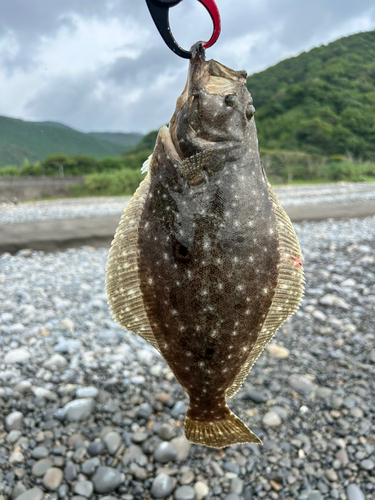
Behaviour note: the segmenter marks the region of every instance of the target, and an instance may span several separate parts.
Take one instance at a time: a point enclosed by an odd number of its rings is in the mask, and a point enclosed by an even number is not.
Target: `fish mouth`
[[[181,130],[188,134],[196,137],[199,135],[196,130],[197,121],[194,110],[189,117],[189,112],[193,109],[195,100],[203,95],[210,95],[225,96],[229,94],[235,94],[246,85],[247,72],[243,70],[237,72],[212,59],[208,61],[205,60],[205,50],[203,46],[203,42],[198,42],[192,46],[191,51],[192,56],[190,60],[187,80],[182,94],[178,97],[175,110],[170,122],[169,127],[171,138],[176,150],[181,158],[185,157],[180,147],[180,141],[185,139]],[[187,120],[187,124],[184,129],[180,126],[182,119]],[[204,141],[206,147],[209,142],[205,136]]]

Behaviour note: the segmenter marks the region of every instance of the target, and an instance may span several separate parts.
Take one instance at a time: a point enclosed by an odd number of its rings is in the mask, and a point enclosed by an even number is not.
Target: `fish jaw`
[[[186,85],[181,95],[177,100],[176,108],[170,123],[170,133],[175,147],[181,157],[185,158],[201,152],[207,149],[207,143],[214,152],[218,150],[221,154],[212,156],[211,162],[220,161],[223,157],[236,152],[238,159],[243,153],[245,147],[252,143],[255,149],[257,145],[255,125],[253,117],[254,111],[252,99],[246,87],[246,71],[235,71],[213,60],[206,62],[202,52],[197,44],[192,49],[192,53]]]

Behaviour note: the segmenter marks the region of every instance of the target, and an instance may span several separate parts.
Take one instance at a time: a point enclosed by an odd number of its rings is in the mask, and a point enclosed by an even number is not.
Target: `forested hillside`
[[[342,154],[359,159],[375,160],[375,31],[352,35],[283,61],[265,71],[251,75],[248,79],[248,87],[253,96],[255,108],[260,147],[264,149],[301,151],[326,155]]]
[[[88,155],[99,159],[110,156],[119,156],[127,148],[139,142],[142,137],[130,137],[130,144],[124,144],[126,134],[121,134],[122,142],[117,134],[109,141],[110,134],[105,134],[105,138],[83,133],[61,124],[53,122],[32,122],[0,116],[0,167],[9,165],[22,166],[26,160],[31,163],[43,161],[49,156],[54,154],[77,155]]]

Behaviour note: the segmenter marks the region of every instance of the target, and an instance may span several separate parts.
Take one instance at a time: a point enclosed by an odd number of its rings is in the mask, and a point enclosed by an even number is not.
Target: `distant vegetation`
[[[271,183],[354,181],[375,181],[375,31],[346,37],[284,61],[262,72],[248,77],[248,87],[252,94],[257,111],[256,118],[262,161]],[[76,195],[111,195],[132,194],[142,178],[140,171],[142,164],[152,152],[158,131],[152,131],[141,139],[138,134],[120,134],[100,133],[82,134],[60,124],[49,122],[36,124],[0,117],[0,165],[14,165],[0,169],[0,176],[63,175],[85,175],[85,185],[76,191]],[[68,144],[71,149],[63,154],[51,155],[47,151],[52,142],[55,149]],[[84,141],[90,141],[91,150],[82,154]],[[16,155],[17,161],[5,160]],[[13,146],[17,138],[16,153]],[[34,156],[30,152],[33,145]]]
[[[274,150],[291,150],[326,156],[339,154],[358,159],[375,161],[375,30],[342,38],[328,45],[315,48],[308,52],[281,62],[263,72],[251,75],[248,79],[248,87],[253,96],[256,113],[256,118],[260,147]]]
[[[120,134],[100,133],[86,134],[75,130],[62,124],[53,122],[31,122],[0,116],[0,167],[11,165],[21,167],[25,161],[32,163],[43,162],[47,157],[58,153],[72,156],[81,155],[91,156],[100,159],[110,156],[119,156],[127,149],[137,144],[142,137],[138,134]]]

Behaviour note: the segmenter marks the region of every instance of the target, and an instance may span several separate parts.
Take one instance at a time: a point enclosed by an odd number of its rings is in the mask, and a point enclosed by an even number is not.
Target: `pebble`
[[[62,370],[67,366],[68,362],[65,357],[59,354],[53,354],[49,359],[45,361],[43,365],[44,367],[49,369],[55,367],[59,370]]]
[[[249,389],[251,390],[247,390],[242,396],[242,399],[249,399],[254,402],[259,404],[268,402],[269,397],[265,391],[260,391],[256,389]]]
[[[48,254],[36,252],[0,255],[0,302],[6,321],[0,322],[0,351],[4,354],[0,365],[0,458],[0,500],[24,495],[24,488],[35,486],[42,496],[50,495],[51,500],[113,497],[125,500],[136,500],[150,497],[155,478],[163,474],[172,481],[171,490],[163,493],[168,500],[184,494],[197,497],[196,490],[202,482],[207,497],[212,499],[275,500],[277,495],[285,500],[309,500],[325,498],[332,500],[366,500],[374,494],[374,446],[371,440],[375,395],[373,383],[375,356],[369,347],[373,341],[375,296],[375,216],[360,220],[308,222],[296,225],[305,257],[307,289],[304,301],[298,312],[280,328],[275,340],[288,348],[289,359],[282,362],[267,349],[258,359],[239,393],[230,402],[232,409],[263,441],[264,445],[237,445],[220,451],[189,444],[183,435],[183,424],[188,398],[159,354],[138,337],[120,328],[110,317],[104,291],[104,273],[107,250],[86,247]],[[47,489],[42,480],[51,468],[60,469],[64,477],[56,490]],[[31,356],[26,362],[4,363],[5,356],[19,349],[27,351]],[[171,462],[157,462],[154,457],[169,444],[175,448]],[[318,302],[328,294],[344,299],[350,309]],[[263,420],[271,411],[282,421],[275,427],[265,424]],[[20,412],[16,430],[6,425],[7,419],[14,412]],[[71,421],[67,411],[78,402],[78,409]],[[109,471],[109,479],[99,473],[103,468]],[[83,417],[77,412],[85,409],[89,409]]]
[[[373,460],[369,459],[366,459],[360,462],[360,464],[361,468],[365,470],[369,471],[373,470],[375,466],[375,462]]]
[[[20,430],[22,429],[23,421],[24,417],[22,413],[18,411],[17,411],[10,413],[5,419],[5,428],[7,432],[14,430]]]
[[[46,489],[50,491],[56,491],[59,487],[60,486],[63,479],[63,474],[62,470],[56,467],[52,467],[48,469],[47,470],[43,478],[42,482]]]
[[[284,347],[278,345],[273,343],[269,344],[268,343],[267,349],[270,354],[275,358],[279,359],[283,359],[287,358],[291,355],[290,354],[289,350]]]
[[[279,415],[275,411],[271,410],[264,415],[262,420],[265,425],[268,426],[272,427],[276,427],[281,425],[282,421]]]
[[[201,500],[208,494],[210,490],[207,484],[201,481],[197,481],[194,485],[194,489],[196,497],[196,500]]]
[[[175,435],[175,430],[171,425],[164,423],[159,427],[158,434],[160,438],[166,441],[168,441],[172,439]]]
[[[350,500],[365,500],[365,496],[364,494],[359,487],[354,484],[349,484],[346,490],[347,494],[347,499]]]
[[[110,432],[104,436],[103,441],[107,448],[109,454],[114,456],[116,452],[119,448],[122,442],[121,437],[117,432]]]
[[[172,439],[170,442],[174,447],[177,451],[177,461],[184,461],[188,456],[192,445],[191,444],[185,437],[184,435],[180,436]]]
[[[332,469],[327,469],[325,472],[325,476],[330,482],[334,482],[338,480],[338,476],[336,472]]]
[[[27,350],[23,348],[18,348],[20,349],[15,349],[11,350],[6,354],[4,358],[4,362],[7,364],[24,363],[30,359],[31,355],[28,350]]]
[[[166,463],[170,461],[174,461],[177,459],[178,455],[178,451],[174,445],[172,443],[168,442],[162,442],[158,447],[155,452],[154,455],[155,461],[162,463]]]
[[[319,491],[315,490],[309,492],[307,498],[307,500],[324,500],[324,498]]]
[[[76,493],[86,498],[90,498],[92,496],[94,488],[93,484],[89,481],[83,480],[77,482],[74,488],[74,493]]]
[[[104,466],[99,466],[96,470],[94,474],[91,479],[94,486],[95,492],[100,493],[108,493],[113,491],[117,489],[124,481],[124,476],[116,469],[110,467]]]
[[[44,446],[41,445],[36,447],[32,450],[31,454],[34,459],[40,459],[45,458],[47,457],[49,453],[48,449]]]
[[[94,406],[94,400],[91,398],[85,398],[81,399],[77,399],[68,403],[61,409],[56,412],[56,417],[60,420],[67,420],[70,422],[78,422],[87,419],[91,414],[93,410]]]
[[[188,486],[182,486],[178,488],[177,488],[174,493],[174,499],[177,500],[194,500],[195,496],[195,492],[193,488]]]
[[[152,497],[157,499],[161,498],[165,498],[169,496],[175,488],[177,483],[176,479],[166,474],[163,473],[156,476],[152,483],[151,489],[151,493]]]
[[[309,395],[312,391],[314,391],[316,387],[314,383],[312,383],[309,379],[302,375],[294,374],[288,378],[288,382],[291,387],[296,391],[301,394],[305,395]]]
[[[100,460],[97,456],[93,458],[85,461],[81,466],[82,471],[85,475],[89,477],[93,475],[97,467],[100,466]]]
[[[194,480],[195,476],[193,472],[194,471],[188,470],[186,472],[182,473],[182,474],[179,481],[181,485],[187,485],[191,484]]]
[[[16,498],[18,499],[16,500],[42,500],[44,496],[44,491],[37,487],[32,487],[34,488],[29,489]]]
[[[52,467],[53,463],[51,459],[47,458],[45,458],[38,460],[32,467],[32,471],[31,469],[32,474],[36,477],[42,477],[48,469]]]
[[[95,387],[80,387],[82,388],[78,388],[76,392],[76,397],[79,398],[95,398],[98,396],[99,392],[99,390]]]

